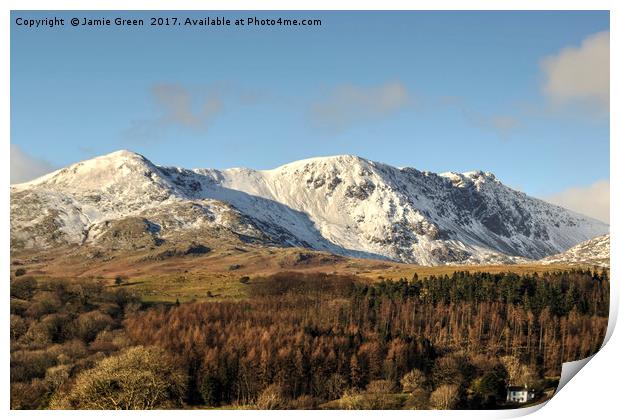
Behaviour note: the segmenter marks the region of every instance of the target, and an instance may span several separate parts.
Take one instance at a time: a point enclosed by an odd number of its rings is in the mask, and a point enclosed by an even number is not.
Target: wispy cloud
[[[609,180],[600,180],[588,186],[582,187],[574,187],[558,193],[542,198],[549,202],[608,223],[610,219],[610,187]]]
[[[33,157],[28,154],[19,146],[15,144],[10,144],[10,183],[12,184],[26,182],[53,171],[55,169],[52,164],[44,160]]]
[[[521,126],[520,121],[515,117],[504,115],[476,115],[471,117],[477,125],[495,131],[500,137],[505,138],[509,137],[513,132]]]
[[[191,128],[204,129],[209,121],[222,110],[223,106],[221,101],[218,97],[210,96],[203,98],[194,110],[193,99],[190,91],[180,85],[172,84],[159,84],[152,87],[151,92],[155,101],[162,111],[160,121],[165,124],[176,124]]]
[[[521,120],[513,115],[501,114],[487,114],[474,110],[463,98],[456,96],[443,96],[438,98],[438,103],[443,106],[454,107],[458,109],[466,119],[476,126],[496,132],[501,138],[507,138],[516,130],[522,126]]]
[[[605,112],[609,112],[610,91],[610,36],[609,31],[603,31],[592,35],[584,39],[580,46],[568,46],[557,53],[543,58],[540,65],[545,77],[545,82],[543,86],[543,91],[554,107],[576,104],[587,104]]]
[[[368,120],[376,120],[385,118],[395,114],[413,103],[411,95],[405,85],[397,81],[393,81],[376,86],[367,87],[352,85],[342,85],[335,88],[322,100],[313,103],[310,107],[309,114],[313,123],[321,128],[336,131],[341,131],[357,123]]]
[[[159,114],[152,118],[138,119],[133,121],[125,133],[126,137],[131,140],[146,141],[158,139],[163,131],[172,126],[179,126],[198,131],[206,131],[213,120],[223,109],[223,103],[218,94],[214,92],[191,91],[180,84],[171,84],[161,83],[151,87],[150,92],[151,98]]]

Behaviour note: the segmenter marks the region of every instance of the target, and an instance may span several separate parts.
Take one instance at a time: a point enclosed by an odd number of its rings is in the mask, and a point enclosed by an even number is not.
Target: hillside
[[[607,234],[581,243],[562,253],[550,256],[540,260],[540,263],[545,264],[582,265],[586,264],[609,268],[610,264],[610,235]]]

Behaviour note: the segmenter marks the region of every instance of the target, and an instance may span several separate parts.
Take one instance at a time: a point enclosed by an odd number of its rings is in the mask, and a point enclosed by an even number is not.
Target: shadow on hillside
[[[175,189],[183,191],[186,199],[212,199],[222,201],[231,205],[247,217],[266,234],[270,237],[274,245],[290,247],[302,247],[351,257],[387,260],[388,258],[378,254],[345,248],[330,241],[322,235],[308,215],[276,201],[221,186],[214,177],[178,168],[159,168],[163,175],[175,185]]]

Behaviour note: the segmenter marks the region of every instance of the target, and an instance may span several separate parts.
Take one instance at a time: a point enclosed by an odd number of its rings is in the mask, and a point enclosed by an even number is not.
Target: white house
[[[535,398],[535,391],[526,387],[510,386],[507,390],[507,402],[524,403],[528,402]]]

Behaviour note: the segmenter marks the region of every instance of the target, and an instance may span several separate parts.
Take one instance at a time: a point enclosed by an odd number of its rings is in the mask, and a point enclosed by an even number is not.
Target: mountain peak
[[[375,164],[372,161],[355,155],[344,154],[342,155],[321,156],[303,159],[291,162],[272,169],[272,171],[278,171],[284,169],[296,169],[309,166],[348,166],[354,164]]]
[[[107,164],[114,165],[121,165],[129,163],[133,163],[139,165],[155,166],[149,159],[138,153],[126,149],[122,149],[103,155],[97,156],[70,166],[70,167],[79,166],[86,168],[94,167]]]
[[[447,172],[439,174],[442,177],[448,180],[456,187],[469,187],[473,186],[478,187],[485,183],[498,184],[503,185],[493,173],[478,170],[474,171],[470,171],[461,173],[455,172]]]
[[[108,154],[97,157],[94,159],[101,158],[107,158],[130,159],[146,159],[144,156],[136,152],[126,149],[122,149],[115,151]]]
[[[493,173],[480,170],[474,170],[476,171],[472,171],[464,172],[463,175],[471,179],[476,180],[480,179],[481,180],[485,180],[496,181],[497,179],[495,175]]]
[[[25,187],[38,185],[59,188],[66,188],[83,190],[90,189],[96,190],[115,185],[131,185],[146,175],[150,177],[152,173],[157,173],[157,167],[145,157],[137,153],[127,150],[119,150],[114,152],[96,157],[76,163],[41,177],[19,187]]]

